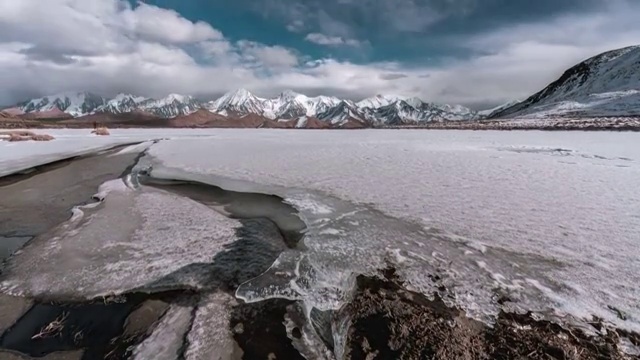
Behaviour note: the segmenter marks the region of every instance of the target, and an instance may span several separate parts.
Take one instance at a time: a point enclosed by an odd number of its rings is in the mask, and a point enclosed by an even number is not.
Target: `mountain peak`
[[[492,118],[515,117],[543,117],[565,115],[580,116],[622,116],[638,115],[640,111],[637,105],[640,98],[640,46],[632,46],[602,53],[577,64],[567,70],[556,80],[540,91],[521,102],[505,109],[490,114]]]
[[[424,103],[422,100],[417,97],[412,97],[404,100],[406,103],[413,107],[417,109],[421,107]]]
[[[176,93],[172,93],[168,95],[168,96],[161,100],[164,100],[168,102],[175,102],[173,101],[182,102],[180,103],[188,102],[191,98],[191,96],[178,94]]]

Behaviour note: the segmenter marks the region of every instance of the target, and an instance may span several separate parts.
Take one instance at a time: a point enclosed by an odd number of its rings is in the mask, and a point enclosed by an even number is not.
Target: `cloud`
[[[286,27],[288,31],[293,32],[295,33],[300,32],[304,29],[304,22],[300,20],[295,20],[286,26]]]
[[[286,68],[292,67],[298,64],[298,57],[290,50],[281,46],[268,46],[255,42],[243,40],[238,42],[239,51],[243,54],[244,58],[250,61],[256,61],[265,66],[279,68],[281,67]]]
[[[235,88],[245,87],[262,96],[272,96],[285,89],[300,91],[310,95],[329,94],[356,100],[379,93],[418,96],[424,100],[487,107],[516,98],[523,98],[540,89],[558,76],[568,67],[599,52],[637,43],[640,33],[635,14],[640,13],[640,3],[618,0],[597,12],[565,15],[493,28],[469,36],[456,34],[445,40],[463,51],[467,56],[429,64],[382,61],[358,64],[345,60],[321,56],[313,58],[299,50],[290,49],[280,44],[264,44],[248,39],[229,39],[212,24],[190,21],[174,11],[150,5],[131,6],[124,0],[0,0],[0,78],[4,80],[0,92],[0,104],[11,104],[29,97],[64,91],[88,90],[109,96],[122,91],[148,96],[163,96],[174,91],[209,99]],[[307,40],[326,46],[356,46],[363,43],[352,26],[338,27],[331,33],[320,29],[341,23],[351,25],[327,9],[325,18],[317,12],[310,15],[304,12],[313,8],[311,0],[303,5],[288,3],[301,17],[284,22],[308,33]],[[387,0],[341,1],[346,12],[376,2],[379,10]],[[414,5],[434,8],[434,14],[447,14],[433,3],[416,1]],[[431,25],[420,21],[406,27],[403,31]],[[361,18],[374,17],[368,9],[361,14]]]
[[[380,74],[379,77],[384,80],[396,80],[406,78],[408,77],[408,75],[401,73],[382,73],[384,74]]]
[[[178,13],[172,10],[165,9],[139,2],[137,7],[134,10],[128,9],[122,12],[122,17],[126,25],[131,31],[139,36],[149,40],[172,43],[191,43],[209,40],[219,40],[223,38],[222,33],[204,22],[200,21],[194,23],[184,18]]]
[[[360,46],[361,42],[357,40],[353,39],[345,39],[339,36],[329,36],[324,34],[318,33],[308,33],[304,40],[320,45],[331,46],[339,46],[343,45],[350,46]]]

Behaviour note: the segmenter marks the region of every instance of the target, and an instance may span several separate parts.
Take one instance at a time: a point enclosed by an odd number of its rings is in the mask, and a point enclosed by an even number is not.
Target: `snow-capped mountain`
[[[86,92],[70,93],[63,93],[30,100],[17,105],[24,113],[45,112],[50,112],[55,110],[59,110],[75,117],[86,115],[92,112],[106,103],[106,101],[103,97],[90,93]]]
[[[209,102],[205,106],[209,111],[227,116],[239,116],[249,114],[256,114],[263,115],[264,111],[264,103],[265,99],[259,98],[254,95],[245,89],[239,89],[235,91],[227,93],[221,97],[214,101]]]
[[[96,112],[108,112],[116,114],[137,111],[144,112],[158,116],[162,118],[172,118],[182,115],[188,115],[195,112],[201,108],[200,102],[190,96],[175,94],[171,94],[164,98],[156,100],[157,99],[148,98],[126,94],[119,94],[113,99],[108,101],[106,105],[96,110]]]
[[[282,93],[277,97],[270,99],[259,98],[243,88],[235,91],[227,93],[217,100],[207,103],[205,107],[210,111],[221,114],[239,116],[249,114],[257,114],[270,119],[292,119],[304,116],[315,116],[320,113],[325,111],[338,104],[340,100],[334,97],[323,96],[311,97],[291,91],[286,91]]]
[[[513,100],[508,102],[490,109],[482,110],[483,111],[478,111],[478,115],[484,118],[491,118],[493,115],[498,113],[506,109],[516,105],[522,102],[521,100]]]
[[[207,104],[207,110],[227,116],[239,116],[247,114],[257,114],[269,119],[294,119],[303,116],[316,117],[335,126],[341,126],[350,121],[370,125],[393,125],[412,124],[430,121],[457,120],[470,120],[478,117],[476,112],[462,106],[441,105],[426,103],[417,98],[400,99],[400,97],[379,95],[356,103],[350,100],[341,100],[337,98],[324,96],[310,97],[291,91],[285,91],[277,97],[270,99],[259,98],[243,88],[226,94],[219,99]]]
[[[400,98],[396,96],[379,95],[356,103],[350,100],[342,100],[335,97],[325,96],[310,97],[291,91],[285,91],[276,97],[268,99],[258,97],[244,88],[228,93],[215,100],[203,103],[189,96],[173,94],[159,100],[128,94],[119,94],[109,101],[94,95],[85,95],[81,93],[74,97],[67,96],[49,97],[31,100],[23,104],[23,112],[45,111],[51,108],[59,109],[77,117],[97,113],[125,114],[135,112],[142,112],[164,118],[172,118],[188,115],[202,109],[232,119],[239,119],[249,115],[277,121],[310,118],[321,121],[335,127],[353,127],[413,124],[430,121],[455,120],[468,120],[477,118],[476,113],[462,106],[438,105],[424,102],[417,98]],[[92,97],[96,97],[96,101],[88,102]],[[92,104],[99,106],[88,106]]]
[[[389,105],[399,100],[404,100],[403,98],[396,96],[389,96],[377,94],[376,96],[364,99],[358,102],[356,105],[361,108],[366,108],[377,109],[381,107]]]
[[[478,119],[478,113],[460,105],[443,105],[431,103],[427,103],[417,98],[409,98],[404,100],[398,100],[388,105],[377,108],[371,113],[367,114],[367,119],[375,125],[401,125],[416,124],[434,121],[450,121],[473,120]]]
[[[181,115],[188,115],[197,111],[202,107],[201,103],[192,97],[178,94],[171,94],[166,97],[158,100],[151,99],[140,103],[138,109],[158,116],[164,118],[172,118]]]
[[[567,115],[576,116],[613,116],[640,115],[640,46],[633,46],[603,53],[582,62],[565,71],[561,77],[539,92],[520,103],[492,115],[493,118],[522,117],[542,117]]]
[[[367,108],[359,108],[354,102],[347,100],[343,100],[336,105],[317,115],[318,119],[328,122],[335,126],[340,126],[350,121],[353,121],[365,124],[368,123],[367,118],[368,118],[367,114],[371,110]]]
[[[123,113],[131,112],[137,110],[140,105],[145,102],[152,100],[148,98],[136,96],[129,94],[124,94],[120,93],[114,98],[106,102],[106,104],[96,109],[96,112],[107,112],[116,114]]]
[[[277,97],[273,99],[268,99],[264,101],[264,115],[270,118],[274,118],[290,119],[303,116],[315,116],[339,104],[341,100],[334,97],[323,96],[311,97],[288,90],[283,92]]]

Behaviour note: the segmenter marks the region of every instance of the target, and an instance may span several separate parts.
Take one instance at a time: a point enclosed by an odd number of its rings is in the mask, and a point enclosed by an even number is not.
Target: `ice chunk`
[[[180,350],[183,346],[183,340],[190,327],[193,317],[193,306],[178,304],[173,304],[155,328],[151,335],[140,344],[135,347],[132,356],[132,360],[146,360],[150,359],[159,360],[174,360],[178,358]]]
[[[103,185],[111,190],[104,202],[92,204],[96,209],[83,209],[84,217],[78,212],[67,222],[48,233],[33,240],[11,259],[1,277],[0,287],[6,292],[48,298],[90,298],[121,293],[143,288],[152,292],[154,288],[189,287],[201,287],[206,285],[207,265],[229,244],[236,240],[236,229],[241,225],[238,221],[229,219],[194,201],[158,190],[148,189],[133,190],[116,182]]]
[[[237,304],[235,300],[231,295],[221,292],[212,293],[203,295],[197,308],[191,329],[187,337],[188,345],[185,354],[185,360],[198,360],[202,359],[219,360],[239,359],[242,355],[242,351],[236,343],[230,330],[230,321],[231,307]]]

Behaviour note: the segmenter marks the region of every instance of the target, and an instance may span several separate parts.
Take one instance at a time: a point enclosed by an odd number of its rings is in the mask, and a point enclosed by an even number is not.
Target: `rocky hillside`
[[[542,90],[522,102],[492,114],[491,118],[508,118],[529,117],[534,118],[563,116],[584,117],[607,116],[640,116],[640,46],[633,46],[603,53],[582,62],[565,71],[562,76]]]

